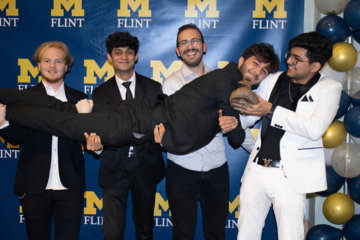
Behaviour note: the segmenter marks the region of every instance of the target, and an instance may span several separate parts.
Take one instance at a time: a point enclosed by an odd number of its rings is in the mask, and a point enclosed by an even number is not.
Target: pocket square
[[[309,101],[306,95],[305,95],[301,101],[302,102],[309,102]]]

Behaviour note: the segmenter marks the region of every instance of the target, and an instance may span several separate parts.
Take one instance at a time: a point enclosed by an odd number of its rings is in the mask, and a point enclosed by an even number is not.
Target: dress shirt
[[[48,182],[46,188],[48,190],[52,189],[53,190],[63,190],[67,189],[62,185],[61,180],[59,175],[58,150],[58,137],[56,136],[52,136],[51,162]],[[64,102],[68,102],[65,94],[64,83],[60,86],[56,93],[53,88],[47,85],[42,81],[44,85],[47,95],[52,96]]]
[[[195,171],[208,171],[217,168],[221,166],[226,162],[225,149],[222,133],[218,133],[210,143],[204,147],[194,152],[184,155],[178,155],[167,153],[168,159],[179,165],[184,168]],[[184,63],[179,71],[175,72],[166,79],[163,85],[163,93],[169,95],[173,94],[183,86],[188,83],[197,78],[197,74],[191,72],[189,68],[185,64]],[[204,63],[205,74],[213,70],[208,68]]]

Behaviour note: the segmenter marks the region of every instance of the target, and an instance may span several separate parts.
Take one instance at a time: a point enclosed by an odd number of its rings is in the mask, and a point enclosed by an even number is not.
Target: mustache
[[[183,52],[186,53],[191,51],[195,51],[199,52],[199,50],[194,48],[190,48],[192,49],[188,49],[185,51]]]

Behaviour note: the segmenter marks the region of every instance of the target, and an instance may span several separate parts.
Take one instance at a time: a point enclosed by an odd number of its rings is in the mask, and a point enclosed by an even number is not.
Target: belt
[[[254,161],[255,163],[257,159],[257,165],[262,165],[264,167],[269,167],[280,168],[280,161],[282,160],[273,160],[271,159],[259,158],[258,157],[254,159]]]

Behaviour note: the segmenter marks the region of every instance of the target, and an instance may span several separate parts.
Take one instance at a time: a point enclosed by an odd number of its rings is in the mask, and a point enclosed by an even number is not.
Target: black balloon
[[[349,221],[345,223],[343,230],[341,231],[346,240],[359,240],[360,238],[360,215],[354,215]]]
[[[334,193],[338,192],[343,185],[345,181],[345,178],[336,173],[332,166],[326,166],[326,170],[327,184],[328,188],[326,191],[318,192],[315,194],[326,197],[329,196]]]

